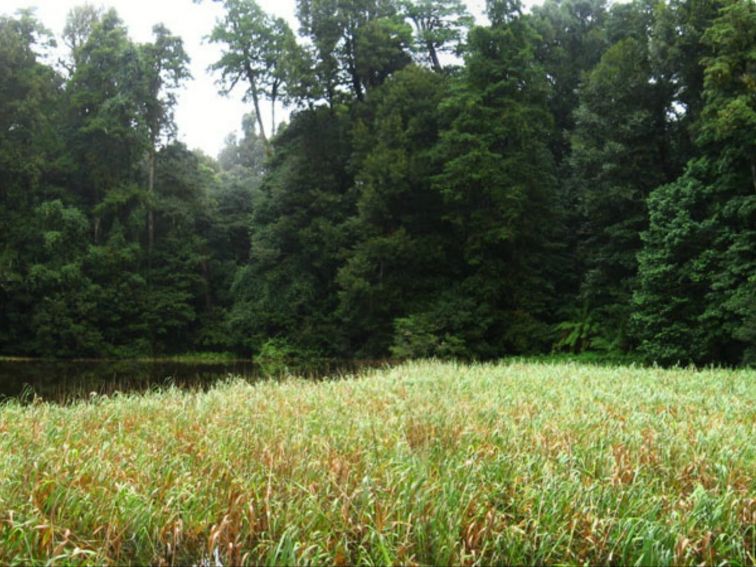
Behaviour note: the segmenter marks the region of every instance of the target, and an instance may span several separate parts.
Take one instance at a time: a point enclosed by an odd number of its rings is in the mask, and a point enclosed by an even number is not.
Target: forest
[[[157,23],[151,43],[135,43],[116,11],[85,5],[70,12],[62,37],[55,38],[29,10],[0,17],[0,355],[60,358],[161,356],[190,352],[226,352],[246,356],[273,350],[293,357],[494,359],[506,356],[561,352],[627,356],[653,364],[752,365],[756,360],[756,3],[752,0],[546,0],[526,11],[517,0],[488,0],[485,23],[476,24],[461,0],[297,0],[298,30],[264,11],[252,0],[222,0],[224,14],[207,38],[224,53],[212,67],[221,96],[242,85],[249,107],[240,136],[231,136],[216,158],[176,142],[175,105],[190,72],[182,39]],[[65,46],[65,58],[51,62],[53,45]],[[275,109],[290,109],[285,122],[276,122]]]

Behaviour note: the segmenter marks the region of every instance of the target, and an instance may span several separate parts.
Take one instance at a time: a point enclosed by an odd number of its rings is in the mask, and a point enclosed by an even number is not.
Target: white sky
[[[227,97],[220,96],[214,83],[215,78],[207,71],[207,67],[218,59],[220,54],[220,46],[202,42],[203,38],[209,34],[216,20],[222,13],[221,6],[209,0],[196,4],[189,0],[90,0],[92,4],[115,8],[127,26],[132,39],[138,42],[146,42],[152,39],[151,29],[154,24],[162,22],[175,34],[183,37],[185,50],[191,58],[191,70],[193,77],[179,94],[175,118],[178,126],[179,138],[191,148],[199,148],[211,156],[217,156],[227,135],[240,129],[242,115],[251,110],[251,103],[241,102],[243,88]],[[72,7],[83,4],[86,0],[0,0],[0,14],[11,15],[21,8],[36,7],[36,17],[59,39],[65,23],[66,16]],[[265,11],[287,19],[293,30],[299,30],[295,15],[295,0],[257,0]],[[484,10],[485,0],[466,0],[469,10],[479,20]],[[269,107],[263,111],[266,130],[270,132]],[[285,117],[286,113],[278,107],[277,121]],[[526,5],[534,4],[534,0],[525,0]]]

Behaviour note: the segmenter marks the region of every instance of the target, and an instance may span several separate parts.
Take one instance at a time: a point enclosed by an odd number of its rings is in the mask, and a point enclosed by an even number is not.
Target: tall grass
[[[140,395],[99,396],[71,405],[5,403],[0,409],[0,563],[195,564],[201,562],[232,564],[506,564],[605,563],[644,565],[749,564],[756,562],[756,445],[756,372],[637,369],[522,363],[469,366],[428,362],[407,364],[354,379],[314,383],[295,379],[254,384],[233,380],[202,393],[171,389]]]

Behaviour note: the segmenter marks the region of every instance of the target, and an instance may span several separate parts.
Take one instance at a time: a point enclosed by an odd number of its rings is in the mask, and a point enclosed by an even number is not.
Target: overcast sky
[[[183,38],[186,50],[191,58],[191,70],[193,77],[179,94],[176,116],[180,139],[191,148],[199,148],[213,156],[217,155],[227,134],[240,129],[242,115],[250,110],[251,103],[242,103],[242,88],[228,97],[218,95],[213,76],[207,71],[207,67],[219,58],[220,50],[218,46],[204,43],[203,39],[211,30],[216,20],[222,13],[221,6],[209,0],[196,4],[189,0],[93,0],[92,4],[115,8],[127,26],[132,39],[138,42],[151,41],[151,29],[154,24],[162,22],[175,34]],[[72,7],[86,3],[82,0],[0,0],[0,14],[11,15],[19,8],[35,7],[37,18],[60,39],[67,14]],[[295,16],[295,0],[257,0],[264,10],[287,19],[295,31],[299,28]],[[466,0],[469,10],[479,19],[483,13],[485,0]],[[286,116],[279,108],[278,116]]]

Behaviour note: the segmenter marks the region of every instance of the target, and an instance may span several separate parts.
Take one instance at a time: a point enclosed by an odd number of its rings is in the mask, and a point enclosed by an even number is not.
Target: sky
[[[174,34],[183,38],[185,50],[191,58],[191,72],[193,76],[179,93],[175,117],[178,128],[178,138],[193,150],[197,148],[214,157],[219,153],[228,134],[240,131],[242,116],[251,110],[251,103],[242,102],[243,88],[239,87],[227,97],[219,95],[215,81],[217,77],[206,69],[220,57],[221,46],[208,43],[204,40],[222,14],[222,7],[217,3],[207,0],[199,4],[186,0],[89,0],[92,5],[115,8],[125,23],[133,41],[146,42],[152,39],[152,25],[162,22]],[[85,3],[84,0],[0,0],[0,14],[9,15],[22,8],[34,8],[37,18],[60,39],[66,16],[72,7]],[[258,0],[258,4],[267,12],[286,19],[294,31],[299,28],[295,15],[296,0]],[[466,0],[469,10],[479,21],[484,11],[485,0]],[[277,107],[277,117],[286,118],[286,112]],[[264,118],[270,116],[269,107],[263,107]],[[266,122],[266,129],[270,132],[270,124]]]

